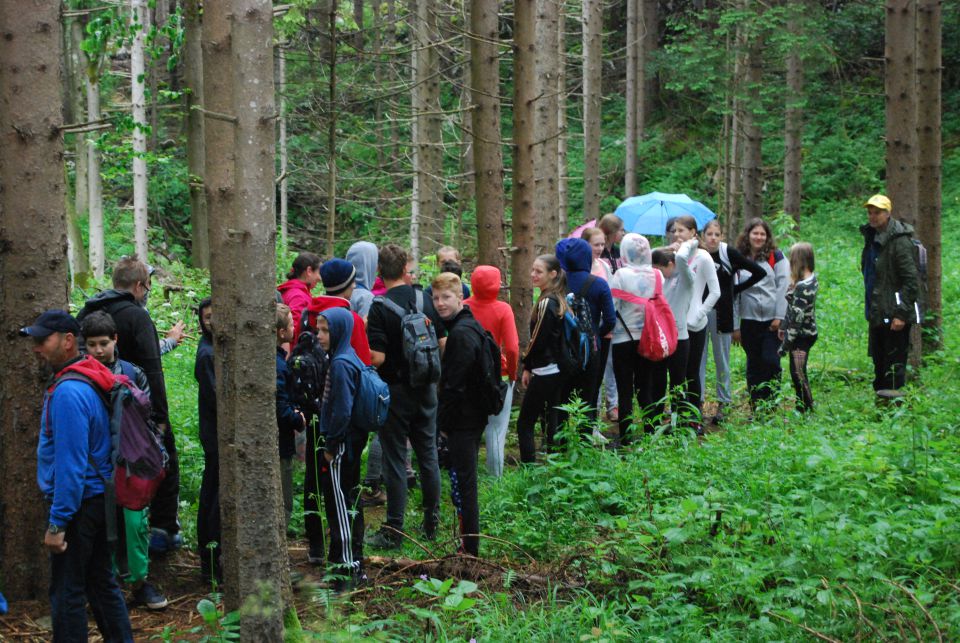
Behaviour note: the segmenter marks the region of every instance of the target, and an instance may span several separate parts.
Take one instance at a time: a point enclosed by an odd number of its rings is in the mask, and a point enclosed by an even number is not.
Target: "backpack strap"
[[[728,245],[726,242],[720,242],[718,252],[719,256],[721,265],[728,273],[733,274],[733,270],[732,265],[729,258]]]
[[[415,306],[417,311],[422,313],[424,310],[424,295],[422,290],[414,289],[415,293]]]
[[[119,363],[122,375],[126,376],[132,384],[136,385],[136,371],[134,365],[130,362],[120,359]]]
[[[581,288],[577,294],[578,297],[586,298],[588,292],[592,285],[598,278],[594,275],[590,274]]]
[[[304,308],[301,315],[300,326],[300,332],[308,331],[312,331],[313,329],[309,322],[309,308]]]
[[[374,299],[374,301],[380,301],[388,309],[402,319],[409,313],[409,312],[385,296],[379,296]],[[420,300],[422,303],[422,293],[420,293]]]

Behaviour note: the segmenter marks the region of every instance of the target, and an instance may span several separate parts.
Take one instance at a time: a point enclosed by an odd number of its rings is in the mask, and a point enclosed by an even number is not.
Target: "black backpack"
[[[291,373],[290,388],[295,405],[306,413],[318,416],[322,405],[323,394],[329,362],[327,354],[321,346],[315,333],[311,330],[302,330],[295,345],[292,349],[287,363]]]
[[[414,310],[406,310],[386,297],[379,297],[374,300],[379,301],[401,318],[401,326],[406,379],[409,386],[417,388],[438,382],[440,377],[440,351],[436,331],[428,316],[423,312],[424,298],[422,291],[415,290],[416,301]]]
[[[918,292],[915,307],[916,323],[923,323],[925,316],[928,292],[928,266],[927,249],[917,237],[911,237],[911,242],[913,246],[913,255],[918,274]]]
[[[576,374],[590,371],[599,355],[599,345],[592,321],[592,313],[586,294],[598,277],[590,274],[578,293],[570,293],[566,295],[567,311],[563,318],[562,348],[558,367],[567,374]]]
[[[478,381],[478,387],[476,392],[481,408],[488,416],[499,414],[505,401],[508,387],[502,378],[502,361],[500,348],[489,331],[485,330],[479,323],[469,324],[479,336],[481,345],[477,375]]]

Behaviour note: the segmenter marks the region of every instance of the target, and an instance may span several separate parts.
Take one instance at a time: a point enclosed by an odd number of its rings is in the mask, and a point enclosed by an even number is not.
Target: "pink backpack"
[[[610,289],[613,297],[639,306],[643,306],[645,310],[644,324],[637,348],[639,354],[650,361],[659,362],[673,354],[677,347],[678,333],[674,316],[662,292],[662,277],[658,269],[655,274],[656,283],[654,295],[649,298],[642,298],[624,290],[616,289]],[[634,339],[622,317],[618,313],[618,317],[632,340]]]

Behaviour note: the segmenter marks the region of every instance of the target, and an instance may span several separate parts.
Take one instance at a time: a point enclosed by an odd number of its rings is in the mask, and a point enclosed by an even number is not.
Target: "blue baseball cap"
[[[52,309],[44,312],[39,316],[31,326],[21,328],[18,333],[22,336],[27,336],[39,338],[44,338],[55,332],[73,333],[76,337],[80,335],[80,327],[75,318],[66,311],[61,309]]]

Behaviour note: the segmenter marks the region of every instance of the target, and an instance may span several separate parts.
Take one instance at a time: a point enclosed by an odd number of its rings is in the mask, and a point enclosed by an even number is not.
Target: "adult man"
[[[38,484],[49,505],[49,523],[43,542],[51,554],[51,576],[50,593],[54,641],[87,641],[86,602],[90,604],[100,631],[105,641],[133,641],[127,608],[113,572],[107,537],[106,509],[104,498],[105,480],[112,475],[110,429],[107,408],[94,386],[109,390],[113,382],[111,371],[91,357],[81,357],[78,350],[79,323],[64,310],[48,310],[39,316],[33,325],[20,329],[20,335],[32,337],[36,356],[55,373],[43,400],[38,451]],[[72,376],[60,380],[68,372]]]
[[[115,264],[112,275],[113,289],[107,290],[88,300],[78,315],[78,321],[95,310],[102,310],[110,314],[116,324],[118,335],[117,347],[122,358],[142,368],[150,384],[150,397],[155,421],[163,430],[165,448],[169,458],[167,474],[150,506],[151,552],[161,554],[181,546],[178,517],[179,493],[179,468],[174,434],[170,427],[165,382],[162,369],[157,329],[144,306],[151,288],[150,268],[134,256],[125,256]]]
[[[407,487],[405,471],[406,444],[408,437],[416,453],[420,469],[424,512],[423,529],[428,539],[435,537],[439,514],[440,485],[436,438],[437,383],[410,385],[409,365],[405,356],[402,317],[409,311],[419,310],[425,314],[434,329],[442,328],[442,323],[431,302],[404,279],[414,269],[408,269],[408,254],[396,244],[389,244],[380,249],[379,269],[388,292],[372,304],[368,319],[368,335],[373,365],[377,367],[382,378],[390,386],[391,402],[388,418],[379,433],[383,454],[384,476],[387,495],[387,513],[385,525],[366,541],[375,548],[390,549],[399,547],[407,500]]]
[[[869,326],[868,352],[874,363],[873,389],[883,396],[890,397],[890,392],[899,390],[904,384],[911,323],[921,322],[918,302],[919,290],[919,276],[914,257],[915,250],[912,241],[913,227],[891,217],[892,203],[885,195],[875,194],[865,204],[869,222],[860,228],[865,240],[861,261],[861,266],[865,287],[865,313]]]

